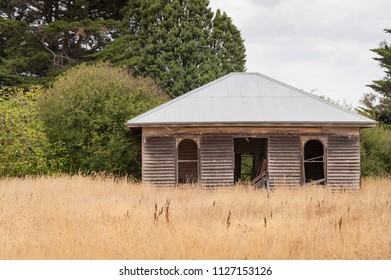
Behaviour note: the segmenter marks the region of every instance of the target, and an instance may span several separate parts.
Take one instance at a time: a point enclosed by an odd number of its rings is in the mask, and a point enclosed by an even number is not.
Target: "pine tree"
[[[0,85],[19,85],[35,83],[40,78],[56,74],[71,65],[81,62],[91,60],[90,55],[100,50],[117,36],[119,22],[122,18],[121,10],[128,1],[122,0],[109,1],[95,0],[91,1],[83,0],[68,1],[60,0],[0,0]]]
[[[244,71],[243,63],[245,60],[245,50],[241,36],[240,32],[232,22],[225,12],[223,13],[218,9],[213,20],[213,27],[211,37],[212,54],[219,59],[217,59],[218,65],[218,69],[220,69],[222,75],[233,71],[238,72]]]
[[[374,58],[375,60],[379,61],[380,65],[383,69],[385,73],[383,79],[378,80],[374,80],[372,84],[368,85],[371,88],[377,93],[375,94],[365,94],[361,101],[366,108],[361,108],[361,112],[363,112],[370,116],[374,116],[376,120],[382,123],[391,124],[391,45],[387,44],[387,42],[382,42],[379,47],[371,50],[379,56]],[[386,33],[391,33],[391,29],[385,29]]]
[[[245,49],[240,33],[226,14],[219,11],[214,14],[208,6],[209,2],[205,0],[174,0],[170,1],[158,0],[135,0],[129,2],[124,19],[123,36],[114,41],[99,54],[101,58],[116,64],[129,67],[136,76],[149,76],[153,78],[173,97],[177,96],[233,71],[245,72]]]

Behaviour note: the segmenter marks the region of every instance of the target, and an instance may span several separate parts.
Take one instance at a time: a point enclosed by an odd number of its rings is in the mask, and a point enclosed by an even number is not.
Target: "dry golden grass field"
[[[249,187],[222,188],[213,190],[194,187],[172,188],[156,187],[107,179],[77,176],[71,177],[55,177],[0,180],[0,259],[391,259],[391,181],[386,179],[363,180],[361,190],[354,192],[336,192],[322,188],[299,188],[293,189],[281,188],[269,193],[264,190],[255,190]]]

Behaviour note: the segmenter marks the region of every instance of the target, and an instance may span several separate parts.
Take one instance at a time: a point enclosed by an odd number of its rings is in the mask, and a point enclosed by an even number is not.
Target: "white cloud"
[[[316,93],[325,95],[336,100],[346,100],[356,106],[363,93],[371,91],[366,85],[382,76],[381,70],[377,63],[371,58],[376,55],[369,50],[376,47],[383,40],[391,38],[384,33],[382,29],[391,28],[391,19],[389,15],[391,8],[391,1],[383,0],[346,0],[342,1],[332,0],[280,0],[276,1],[260,0],[211,0],[211,6],[213,10],[220,9],[228,14],[232,18],[235,25],[240,29],[245,42],[247,53],[247,70],[253,72],[259,72],[305,90],[317,89]]]

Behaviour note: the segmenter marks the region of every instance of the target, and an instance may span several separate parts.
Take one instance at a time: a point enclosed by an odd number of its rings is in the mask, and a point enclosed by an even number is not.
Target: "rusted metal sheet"
[[[301,185],[301,160],[300,135],[271,135],[269,138],[269,178],[271,187],[277,187],[281,185],[286,186],[297,185]]]
[[[143,137],[142,150],[142,178],[143,182],[150,182],[156,184],[175,184],[176,165],[175,160],[176,150],[174,137]]]
[[[360,156],[359,135],[353,135],[349,136],[345,135],[337,135],[329,135],[328,140],[327,176],[327,185],[334,187],[359,187],[360,183]]]
[[[209,186],[234,185],[234,153],[233,136],[214,135],[216,136],[203,136],[201,140],[201,184]]]

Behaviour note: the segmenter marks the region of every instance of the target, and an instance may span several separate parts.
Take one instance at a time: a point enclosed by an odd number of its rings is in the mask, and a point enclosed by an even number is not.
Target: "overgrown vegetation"
[[[379,62],[380,67],[384,70],[385,75],[382,79],[373,81],[373,83],[367,86],[373,89],[376,93],[366,93],[361,101],[364,106],[357,109],[360,113],[379,122],[379,127],[361,130],[361,164],[363,176],[391,176],[391,46],[384,41],[380,43],[379,47],[371,50],[379,56],[373,58]],[[391,29],[385,29],[385,33],[391,33]]]
[[[110,179],[76,176],[72,177],[51,177],[31,179],[8,179],[0,180],[1,225],[0,230],[0,259],[201,259],[370,259],[391,259],[391,181],[384,179],[363,180],[361,189],[355,192],[336,192],[326,188],[281,188],[269,193],[263,189],[253,189],[245,186],[207,190],[195,187],[171,188],[159,188]]]
[[[361,168],[362,176],[391,176],[391,125],[380,125],[374,128],[365,129],[361,131]]]
[[[91,65],[82,64],[68,71],[56,81],[52,87],[46,91],[39,100],[40,111],[50,143],[63,143],[63,153],[59,156],[67,160],[61,171],[73,174],[77,172],[88,174],[95,172],[103,172],[123,176],[128,175],[139,176],[140,170],[140,139],[125,128],[124,123],[125,121],[159,105],[167,100],[166,94],[149,78],[132,78],[125,69],[115,68],[105,64]]]
[[[168,100],[168,96],[149,78],[135,78],[129,75],[127,69],[115,68],[105,64],[91,65],[82,64],[71,69],[57,79],[53,86],[47,90],[37,87],[26,90],[14,88],[0,88],[0,159],[2,163],[0,167],[0,176],[21,176],[60,173],[78,173],[87,174],[103,172],[119,176],[139,177],[141,164],[140,147],[140,139],[125,128],[124,122]]]
[[[39,116],[39,109],[37,104],[37,100],[42,94],[42,89],[38,87],[25,91],[21,89],[4,88],[0,88],[0,177],[9,176],[21,176],[53,173],[61,170],[62,158],[54,155],[62,148],[55,142],[50,143],[45,132],[44,124]]]
[[[63,172],[72,174],[79,172],[86,174],[105,172],[121,176],[130,175],[138,177],[140,171],[140,141],[123,127],[125,121],[167,100],[169,96],[177,96],[227,73],[245,70],[245,49],[240,32],[225,13],[211,11],[208,1],[150,0],[124,1],[78,0],[72,1],[0,0],[0,85],[1,89],[0,134],[0,157],[4,163],[0,168],[0,176],[22,176]],[[121,69],[101,64],[101,60],[108,61],[125,68]],[[88,66],[81,63],[96,64]]]

